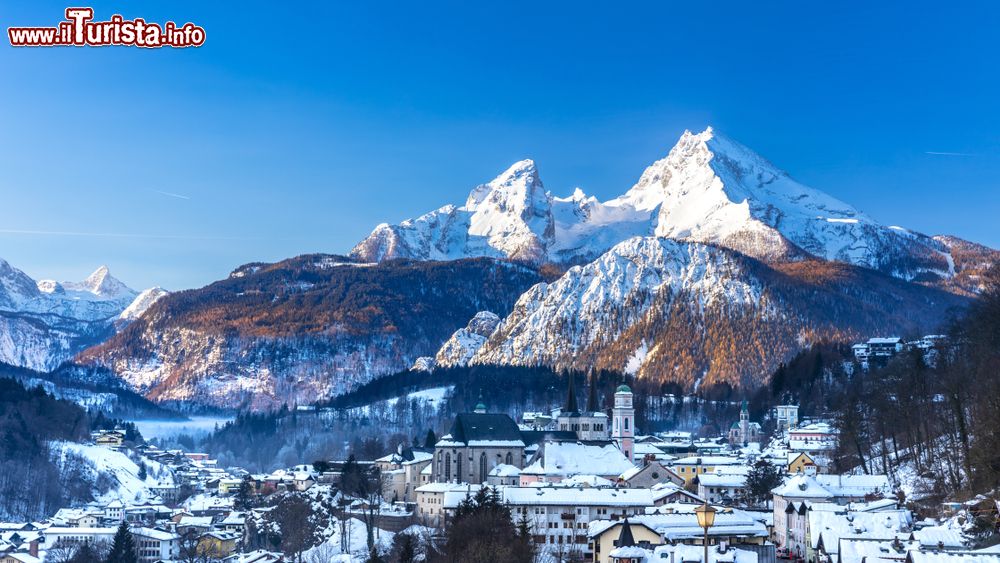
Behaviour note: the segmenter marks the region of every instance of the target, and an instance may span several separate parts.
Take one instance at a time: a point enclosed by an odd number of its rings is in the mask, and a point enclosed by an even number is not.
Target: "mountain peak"
[[[471,191],[465,206],[470,209],[474,209],[488,198],[496,199],[521,198],[532,198],[538,190],[544,194],[544,188],[539,176],[535,162],[529,158],[514,163],[490,182],[478,186]]]
[[[86,291],[97,296],[106,297],[118,297],[126,295],[130,295],[134,297],[136,293],[110,274],[109,268],[105,265],[101,265],[83,281],[78,283],[66,283],[65,286],[81,291]]]

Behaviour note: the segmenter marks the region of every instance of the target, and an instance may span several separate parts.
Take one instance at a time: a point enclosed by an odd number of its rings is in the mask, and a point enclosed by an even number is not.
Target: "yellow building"
[[[714,473],[716,468],[739,465],[742,463],[736,457],[720,456],[691,456],[674,461],[670,466],[678,476],[684,479],[685,484],[690,483],[696,476],[707,473]]]
[[[197,552],[199,556],[214,560],[220,560],[227,557],[236,551],[238,535],[231,532],[212,531],[205,534],[198,539]]]
[[[647,548],[663,544],[660,534],[645,524],[630,522],[627,519],[621,522],[616,522],[597,534],[590,537],[590,550],[594,555],[592,560],[596,563],[611,563],[610,552],[619,546],[623,536],[630,535],[632,544]]]
[[[798,473],[813,474],[818,473],[818,467],[814,459],[804,452],[803,452],[793,456],[790,453],[791,460],[788,465],[788,472],[793,475]]]

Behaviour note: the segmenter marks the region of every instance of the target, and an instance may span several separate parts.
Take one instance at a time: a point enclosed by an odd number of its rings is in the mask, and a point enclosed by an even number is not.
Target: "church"
[[[608,415],[600,408],[597,396],[597,386],[592,376],[589,382],[586,408],[581,411],[578,406],[573,376],[569,376],[566,402],[556,419],[557,430],[561,432],[572,432],[580,442],[613,442],[630,461],[634,461],[634,442],[635,430],[634,426],[635,410],[633,404],[633,394],[628,386],[623,384],[616,389],[612,411],[612,418],[609,425]]]
[[[474,412],[457,414],[449,433],[436,442],[430,472],[432,481],[440,483],[483,483],[498,465],[510,466],[511,470],[528,470],[530,465],[539,472],[539,480],[554,482],[569,476],[553,469],[554,458],[572,450],[572,456],[582,461],[604,459],[604,466],[616,468],[607,475],[615,477],[634,465],[635,411],[631,389],[623,384],[616,389],[611,417],[600,408],[595,381],[590,380],[586,409],[579,409],[573,377],[568,377],[567,399],[552,424],[544,430],[522,430],[508,414],[489,413],[481,399]],[[525,450],[528,445],[538,445],[534,455],[528,460]],[[587,472],[593,473],[598,467],[589,467]]]
[[[458,414],[449,433],[441,438],[435,445],[432,477],[435,482],[485,483],[490,471],[500,464],[521,468],[525,466],[525,446],[520,429],[513,419],[506,414],[487,413],[485,405],[481,400],[473,413]]]
[[[608,416],[600,410],[597,397],[596,386],[591,378],[586,407],[582,412],[578,406],[573,376],[567,376],[568,386],[566,402],[556,419],[557,430],[564,432],[573,432],[580,441],[606,441],[610,439],[610,429],[608,425]]]
[[[737,447],[741,447],[754,442],[760,442],[762,438],[762,430],[760,424],[749,420],[748,402],[744,400],[741,405],[740,418],[739,422],[734,422],[730,429],[729,436],[729,442],[731,446]]]

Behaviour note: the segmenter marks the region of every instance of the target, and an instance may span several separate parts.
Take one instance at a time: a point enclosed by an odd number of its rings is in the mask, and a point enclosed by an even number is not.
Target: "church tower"
[[[618,387],[614,396],[612,439],[617,443],[622,452],[629,460],[634,462],[634,424],[635,410],[633,404],[633,394],[628,386],[623,384]]]
[[[739,426],[740,432],[739,442],[745,447],[750,440],[750,426],[748,404],[746,400],[744,400],[741,406]]]

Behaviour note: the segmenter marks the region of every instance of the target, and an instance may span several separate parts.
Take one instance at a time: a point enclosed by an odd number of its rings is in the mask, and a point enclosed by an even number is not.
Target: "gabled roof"
[[[831,498],[836,496],[819,483],[811,476],[803,474],[797,474],[787,480],[784,484],[772,490],[774,495],[790,498],[799,498],[820,499]]]
[[[515,422],[510,416],[503,414],[465,413],[456,416],[455,421],[450,432],[451,442],[456,442],[468,445],[491,445],[524,446],[520,430]]]

